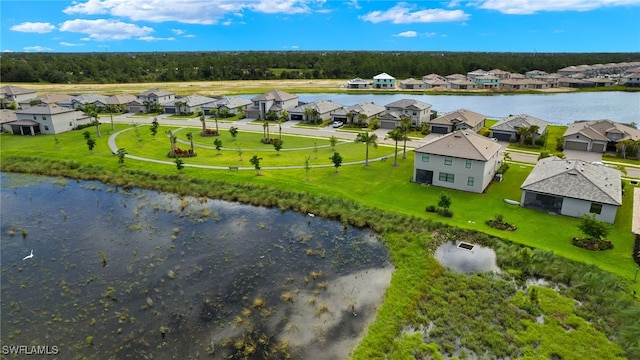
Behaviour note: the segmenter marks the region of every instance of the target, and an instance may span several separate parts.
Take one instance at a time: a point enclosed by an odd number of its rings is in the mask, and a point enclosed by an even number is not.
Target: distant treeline
[[[550,73],[571,65],[616,63],[640,60],[640,53],[485,53],[463,52],[370,52],[366,51],[290,52],[199,52],[125,53],[3,53],[0,57],[0,73],[2,82],[94,83],[126,83],[219,80],[313,79],[348,79],[358,77],[369,79],[384,71],[400,80],[412,77],[419,79],[424,75],[432,73],[443,75],[458,73],[464,74],[477,69],[491,70],[496,68],[512,72],[524,73],[530,70],[543,70]]]

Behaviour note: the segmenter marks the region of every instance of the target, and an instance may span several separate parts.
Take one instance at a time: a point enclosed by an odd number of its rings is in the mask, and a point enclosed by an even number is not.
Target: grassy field
[[[215,170],[191,165],[238,165],[238,154],[228,149],[218,156],[212,148],[213,138],[200,138],[198,128],[185,128],[177,131],[180,147],[188,149],[185,134],[192,130],[198,157],[184,159],[187,166],[179,176],[175,164],[161,164],[127,158],[122,168],[108,146],[110,124],[104,124],[94,152],[89,152],[81,130],[53,136],[22,137],[5,134],[0,136],[2,165],[20,168],[41,167],[47,173],[66,173],[118,183],[145,186],[167,191],[308,211],[357,226],[368,226],[379,231],[387,246],[396,271],[374,322],[353,355],[353,359],[406,359],[405,354],[453,355],[457,341],[463,341],[465,347],[498,355],[519,351],[524,358],[536,358],[536,351],[565,358],[581,358],[586,348],[595,347],[616,358],[623,358],[621,349],[602,334],[626,343],[629,354],[640,354],[640,347],[634,351],[629,342],[637,341],[638,323],[632,319],[640,313],[637,302],[620,290],[630,284],[637,266],[631,258],[633,238],[629,232],[631,217],[630,191],[626,193],[609,238],[615,245],[613,250],[592,253],[570,245],[571,237],[580,236],[577,219],[506,205],[502,199],[520,199],[520,185],[532,167],[512,164],[501,182],[492,184],[484,195],[446,189],[451,196],[453,217],[447,218],[425,211],[426,206],[436,204],[443,189],[411,183],[413,152],[395,168],[392,161],[375,161],[367,168],[360,164],[344,166],[336,173],[332,167],[311,168],[308,173],[303,168],[274,170],[263,169],[260,177],[253,171]],[[446,239],[466,239],[495,246],[503,262],[504,275],[525,273],[576,283],[560,296],[542,289],[535,306],[529,294],[517,293],[512,282],[484,275],[472,276],[448,272],[430,255],[436,245]],[[261,129],[255,133],[241,132],[236,141],[247,147],[243,162],[249,167],[248,160],[254,153],[264,157],[263,167],[272,162],[299,166],[306,156],[313,156],[313,149],[318,142],[318,162],[328,163],[329,148],[327,139],[283,137],[291,149],[279,156],[267,145],[260,144]],[[169,142],[162,126],[154,141],[147,126],[116,125],[116,131],[124,130],[115,142],[133,155],[168,161]],[[349,143],[339,144],[336,150],[354,160],[364,158],[364,144]],[[499,214],[519,228],[512,232],[495,230],[484,223]],[[402,328],[427,328],[433,320],[438,331],[432,334],[430,344]],[[393,153],[393,148],[379,147],[370,157]],[[530,259],[538,262],[527,269],[514,258]],[[593,273],[598,268],[620,277],[615,278]],[[234,142],[223,130],[221,138],[225,144]],[[535,324],[535,314],[545,317],[545,324]],[[583,305],[572,308],[573,301],[573,292]],[[510,242],[528,246],[535,249],[515,247]],[[640,292],[638,283],[630,287]],[[95,137],[95,129],[89,128],[90,133]],[[21,156],[37,157],[22,160]]]

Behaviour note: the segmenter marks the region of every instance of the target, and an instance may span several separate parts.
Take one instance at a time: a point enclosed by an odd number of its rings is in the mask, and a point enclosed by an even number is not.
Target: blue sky
[[[29,52],[223,51],[264,50],[286,51],[343,50],[368,50],[528,52],[640,52],[640,0],[453,0],[443,1],[289,0],[79,0],[73,1],[51,0],[46,1],[2,0],[0,4],[0,51]]]

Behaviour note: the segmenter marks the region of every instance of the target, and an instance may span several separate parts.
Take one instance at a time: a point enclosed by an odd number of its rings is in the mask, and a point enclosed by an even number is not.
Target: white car
[[[339,128],[343,126],[344,124],[343,122],[339,121],[334,121],[332,125],[333,128]]]

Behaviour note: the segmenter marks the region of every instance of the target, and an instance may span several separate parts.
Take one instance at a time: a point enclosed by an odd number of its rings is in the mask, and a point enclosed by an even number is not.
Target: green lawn
[[[202,197],[215,192],[208,182],[197,180],[216,181],[240,185],[239,194],[245,191],[269,192],[278,201],[290,201],[277,198],[279,193],[306,197],[301,205],[335,214],[347,213],[345,221],[362,212],[368,222],[367,215],[384,217],[380,222],[403,214],[398,231],[382,234],[396,269],[382,305],[378,310],[377,317],[353,355],[354,359],[391,358],[403,359],[402,354],[415,354],[417,348],[437,354],[437,350],[418,339],[410,338],[399,330],[410,324],[427,327],[432,319],[439,321],[444,317],[426,316],[430,310],[437,310],[449,319],[458,319],[449,326],[471,342],[478,331],[459,330],[468,326],[461,310],[469,313],[476,329],[488,329],[483,340],[501,342],[505,334],[493,326],[502,326],[509,331],[508,336],[523,343],[517,346],[532,346],[532,352],[539,343],[545,354],[561,354],[567,359],[579,349],[595,344],[605,346],[607,339],[591,330],[592,325],[580,322],[569,307],[558,312],[556,304],[573,302],[541,290],[540,299],[541,310],[550,317],[543,327],[533,323],[513,324],[514,316],[507,317],[506,323],[477,316],[476,308],[495,314],[504,312],[499,302],[515,291],[511,282],[502,285],[505,296],[497,296],[488,276],[470,276],[448,272],[429,254],[435,235],[427,229],[417,233],[409,229],[415,219],[427,219],[485,233],[537,248],[549,250],[561,256],[597,266],[631,281],[637,266],[630,257],[633,239],[629,231],[631,219],[630,191],[626,193],[610,238],[615,244],[615,249],[603,252],[590,252],[570,245],[571,237],[580,235],[577,229],[578,219],[505,205],[503,199],[520,199],[519,187],[530,170],[530,166],[512,164],[502,182],[492,184],[484,195],[445,189],[452,197],[453,218],[444,218],[424,210],[427,205],[436,204],[442,188],[418,185],[410,182],[413,167],[413,152],[395,168],[392,161],[373,162],[369,168],[359,165],[342,166],[336,174],[333,167],[313,168],[307,173],[304,169],[262,170],[260,177],[253,171],[214,170],[187,166],[199,161],[212,164],[227,155],[215,155],[215,150],[202,148],[197,145],[213,143],[213,138],[202,138],[195,135],[198,157],[185,159],[186,166],[179,181],[162,179],[166,191],[180,192],[183,186],[201,186]],[[95,172],[100,180],[103,168],[108,172],[106,176],[146,176],[135,183],[146,181],[155,182],[156,176],[177,174],[176,166],[126,159],[123,170],[107,145],[110,124],[102,124],[102,134],[93,153],[89,152],[81,130],[55,136],[45,135],[25,137],[1,134],[3,165],[10,156],[32,156],[63,161],[74,160],[73,166],[84,174]],[[169,145],[165,132],[169,127],[161,127],[155,140],[151,137],[148,126],[137,126],[139,139],[130,125],[116,124],[117,130],[130,129],[118,135],[117,144],[132,154],[165,160]],[[327,151],[328,139],[285,137],[285,144],[294,143],[306,148],[277,156],[269,147],[258,142],[262,135],[260,131],[255,133],[241,132],[236,140],[260,151],[243,153],[245,166],[250,167],[248,160],[254,153],[264,157],[263,167],[278,160],[285,164],[300,165],[299,160],[310,154],[308,146],[323,140]],[[353,159],[363,160],[365,145],[348,142],[337,146],[339,151]],[[498,231],[484,224],[493,217],[501,213],[506,221],[519,227],[515,232]],[[187,132],[200,133],[198,128],[184,128],[176,133],[183,141]],[[573,337],[562,328],[563,324],[578,327]],[[520,295],[512,300],[526,310],[526,300]],[[220,136],[224,143],[233,142],[226,130]],[[464,299],[463,303],[475,301],[474,306],[455,306],[455,302]],[[450,310],[443,310],[430,304],[450,304]],[[231,153],[227,161],[237,164],[237,154]],[[453,236],[474,236],[461,231],[452,231]],[[392,147],[380,147],[376,151],[393,153]],[[63,167],[62,163],[52,163],[52,167]],[[244,196],[239,198],[247,202],[253,198]],[[503,248],[513,245],[499,242]],[[95,129],[89,128],[90,133],[95,137]],[[446,283],[455,292],[447,291]],[[573,346],[560,347],[563,342]],[[632,289],[640,291],[636,283]],[[180,142],[182,149],[189,146]]]

